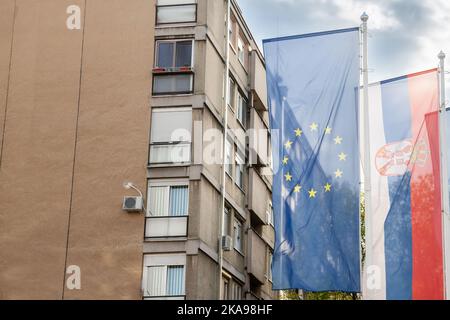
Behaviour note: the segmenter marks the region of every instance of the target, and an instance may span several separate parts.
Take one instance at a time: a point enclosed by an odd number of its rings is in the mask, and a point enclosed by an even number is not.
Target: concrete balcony
[[[260,224],[267,224],[267,213],[269,202],[271,198],[271,194],[266,184],[263,180],[258,174],[254,168],[249,168],[249,183],[248,204],[248,208],[252,215],[256,220]]]
[[[248,261],[247,262],[248,273],[253,277],[255,281],[262,285],[266,280],[266,245],[262,238],[254,231],[251,229],[249,229],[248,234],[248,253],[252,253],[247,256]]]
[[[249,164],[253,166],[262,167],[268,166],[269,161],[268,152],[268,145],[269,133],[268,129],[256,110],[251,108],[250,113],[250,124],[248,132],[249,142]]]
[[[254,95],[254,107],[259,111],[268,111],[267,102],[267,93],[266,76],[266,72],[264,63],[256,51],[252,51],[250,59],[250,88]]]

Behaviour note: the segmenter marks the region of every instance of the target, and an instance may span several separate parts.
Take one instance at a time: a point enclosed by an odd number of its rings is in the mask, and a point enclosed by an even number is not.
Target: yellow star
[[[343,174],[343,173],[339,168],[335,173],[335,177],[338,178],[342,178]]]
[[[337,156],[339,156],[339,160],[342,161],[346,161],[347,157],[347,155],[343,152],[342,152]]]
[[[289,172],[285,175],[286,182],[287,180],[288,182],[292,181],[292,177]]]
[[[299,193],[301,191],[302,187],[300,185],[296,185],[294,189],[295,194],[296,193]]]
[[[337,136],[334,140],[336,145],[341,145],[343,140],[344,139],[339,136]]]
[[[291,149],[293,142],[292,142],[288,140],[285,145],[285,147],[287,150]]]
[[[332,133],[332,128],[328,127],[325,129],[325,134],[329,134],[328,135]]]
[[[286,155],[286,157],[284,157],[283,162],[282,160],[283,165],[287,165],[289,161],[289,159]]]
[[[310,125],[311,132],[312,131],[317,131],[318,127],[318,124],[314,122]]]
[[[328,183],[324,186],[325,192],[331,192],[331,188],[332,186]]]
[[[301,137],[303,133],[303,131],[299,128],[295,130],[295,134],[297,137]]]
[[[309,192],[309,197],[311,198],[315,198],[317,193],[318,192],[313,189],[312,188]]]

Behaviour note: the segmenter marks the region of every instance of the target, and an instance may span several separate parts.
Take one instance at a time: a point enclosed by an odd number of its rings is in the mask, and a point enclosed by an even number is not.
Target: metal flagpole
[[[439,71],[440,75],[440,97],[439,120],[440,141],[441,173],[441,189],[442,198],[443,234],[444,267],[444,280],[445,296],[447,300],[450,299],[450,222],[450,212],[449,208],[450,204],[449,194],[448,177],[447,137],[446,129],[447,121],[446,108],[445,75],[445,53],[441,51],[438,56],[440,63]]]
[[[222,152],[222,168],[221,191],[221,203],[219,215],[219,228],[218,232],[219,236],[218,253],[218,300],[221,300],[223,296],[222,280],[223,262],[223,245],[222,241],[224,220],[226,183],[226,144],[228,133],[228,107],[230,100],[230,77],[229,73],[230,69],[230,44],[229,46],[230,37],[231,9],[231,0],[227,0],[226,45],[226,49],[225,84],[224,88],[225,92],[225,102],[223,120],[223,129]]]
[[[370,137],[369,108],[368,85],[368,24],[369,16],[364,12],[361,17],[362,25],[363,52],[362,53],[363,67],[362,65],[363,83],[363,110],[364,120],[363,124],[364,140],[364,192],[365,214],[365,261],[362,281],[365,281],[367,276],[366,272],[368,267],[372,266],[372,229],[371,190],[370,162],[371,158],[370,145]],[[364,282],[362,287],[363,293],[363,299],[367,299],[367,293],[365,290],[366,286]]]

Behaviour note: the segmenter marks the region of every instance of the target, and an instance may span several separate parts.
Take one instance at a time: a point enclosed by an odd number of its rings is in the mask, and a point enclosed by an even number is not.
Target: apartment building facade
[[[0,299],[274,299],[277,295],[271,288],[270,264],[274,241],[273,219],[271,209],[271,171],[264,61],[235,1],[231,1],[231,22],[227,28],[227,0],[44,0],[40,1],[6,0],[0,3],[0,121],[1,125],[0,182]],[[122,210],[122,197],[135,195],[135,191],[123,189],[123,182],[132,182],[145,194],[145,213],[127,213]],[[81,288],[68,288],[69,266],[79,267]],[[67,27],[67,18],[76,13],[67,8],[79,7],[80,29]],[[227,112],[227,137],[222,158],[225,112]],[[229,77],[225,73],[227,62],[227,46],[229,46]],[[226,104],[226,87],[231,98]],[[220,241],[225,249],[220,255]],[[222,194],[226,204],[222,211]],[[222,181],[222,169],[227,180]]]

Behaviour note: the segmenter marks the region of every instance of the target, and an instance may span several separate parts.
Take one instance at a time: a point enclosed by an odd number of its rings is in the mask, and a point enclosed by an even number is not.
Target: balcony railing
[[[146,219],[145,238],[156,238],[179,237],[187,237],[188,216],[163,216],[161,217],[147,217]]]

